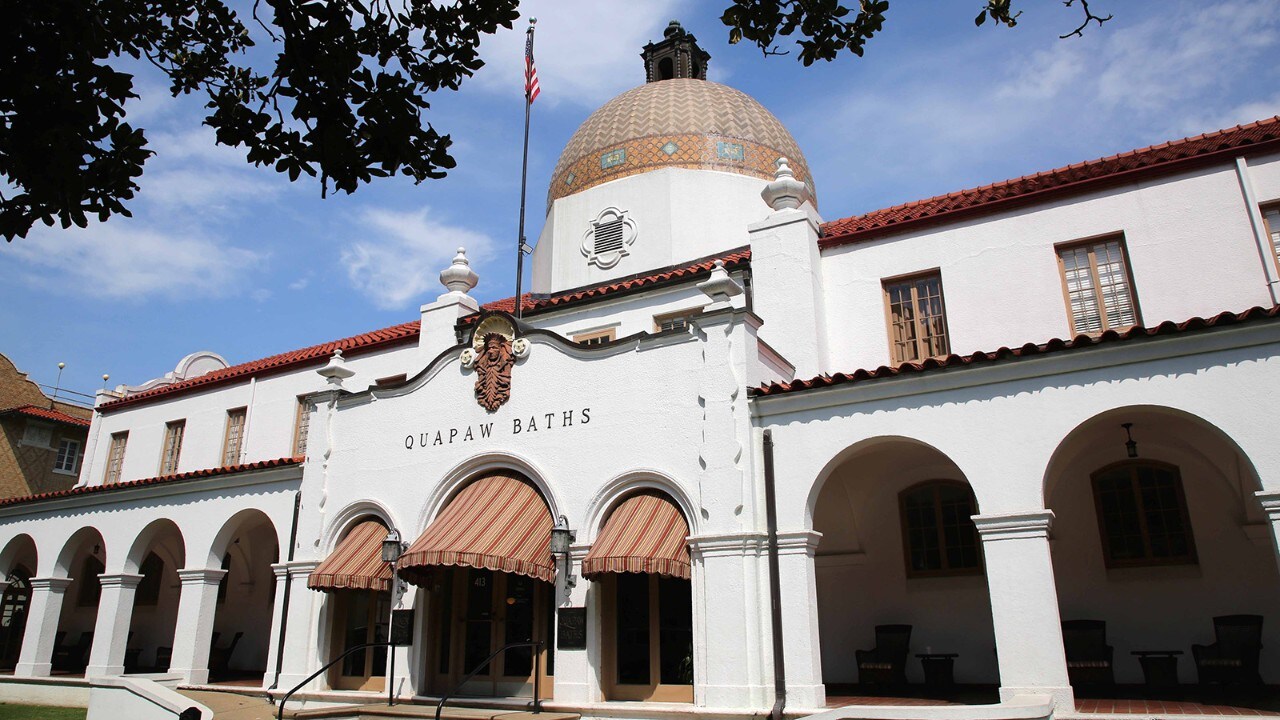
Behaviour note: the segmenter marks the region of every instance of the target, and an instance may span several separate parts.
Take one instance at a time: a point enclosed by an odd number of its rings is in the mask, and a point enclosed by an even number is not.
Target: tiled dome
[[[786,156],[797,178],[813,187],[806,162],[794,139],[778,119],[750,96],[722,84],[696,79],[671,79],[643,84],[616,97],[592,114],[571,137],[555,168],[548,193],[548,206],[557,199],[609,181],[664,167],[719,170],[772,180],[777,157]]]

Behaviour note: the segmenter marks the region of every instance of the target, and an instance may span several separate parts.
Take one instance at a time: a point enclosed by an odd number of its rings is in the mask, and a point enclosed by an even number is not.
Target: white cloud
[[[222,239],[195,232],[156,229],[124,218],[116,218],[105,224],[92,224],[86,228],[57,229],[39,227],[27,237],[0,249],[0,257],[7,257],[7,268],[28,284],[96,298],[123,300],[141,300],[156,296],[184,299],[225,296],[237,292],[244,284],[247,274],[261,267],[267,258],[264,254],[231,245]]]
[[[187,129],[149,133],[150,147],[157,153],[149,162],[140,182],[139,198],[166,208],[178,210],[194,210],[206,213],[236,212],[245,201],[274,198],[284,183],[273,182],[274,169],[250,166],[244,159],[245,151],[216,144],[214,132],[191,119],[191,127]]]
[[[511,30],[502,30],[482,43],[481,54],[486,63],[471,82],[480,88],[519,97],[523,87],[525,30],[530,16],[538,19],[535,41],[535,55],[542,92],[537,103],[557,104],[566,101],[595,109],[604,100],[638,84],[644,78],[637,50],[648,42],[659,39],[677,4],[674,0],[648,0],[644,2],[621,0],[525,0],[520,6],[522,15]]]
[[[353,234],[357,237],[342,250],[341,259],[352,285],[381,309],[395,310],[417,305],[433,299],[443,291],[438,278],[439,274],[451,261],[459,247],[465,247],[473,268],[490,256],[494,242],[486,235],[432,218],[430,208],[413,211],[400,211],[381,208],[366,208],[358,214],[359,229]]]

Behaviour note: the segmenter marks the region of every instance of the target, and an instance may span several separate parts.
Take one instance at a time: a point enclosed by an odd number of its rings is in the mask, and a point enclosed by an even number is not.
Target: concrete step
[[[435,704],[399,704],[392,706],[377,704],[342,706],[302,710],[292,715],[296,720],[329,719],[339,719],[364,720],[372,718],[435,718]],[[546,712],[536,714],[526,711],[514,711],[506,709],[458,707],[445,707],[441,716],[442,720],[579,720],[580,715],[576,713]]]

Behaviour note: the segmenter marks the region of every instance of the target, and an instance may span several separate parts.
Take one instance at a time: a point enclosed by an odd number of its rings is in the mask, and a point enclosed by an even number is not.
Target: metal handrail
[[[374,647],[388,647],[390,652],[394,653],[394,645],[389,642],[374,642],[353,646],[315,672],[286,693],[280,702],[277,715],[277,720],[283,720],[283,712],[290,697],[304,686],[352,653]]]
[[[534,687],[533,714],[541,713],[540,682],[540,672],[537,666],[537,655],[543,645],[543,641],[538,641],[516,642],[507,644],[495,651],[472,670],[447,693],[442,696],[437,704],[435,715],[435,720],[440,720],[443,708],[447,700],[463,685],[470,680],[490,663],[496,657],[507,650],[518,647],[534,647]]]

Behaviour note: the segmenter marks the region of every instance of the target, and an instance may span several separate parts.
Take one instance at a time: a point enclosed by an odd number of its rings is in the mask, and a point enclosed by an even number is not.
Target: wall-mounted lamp
[[[570,544],[576,539],[576,535],[570,530],[566,516],[561,515],[551,531],[550,549],[552,554],[560,556],[563,564],[563,573],[566,586],[571,588],[576,586],[576,578],[572,573],[572,566],[569,554],[570,550]]]
[[[403,551],[400,535],[397,530],[393,529],[388,532],[381,544],[381,551],[382,561],[391,564],[397,562]]]
[[[1131,429],[1134,423],[1128,422],[1122,424],[1122,426],[1126,432],[1127,439],[1125,443],[1128,458],[1138,458],[1137,443],[1133,439],[1131,433]]]

